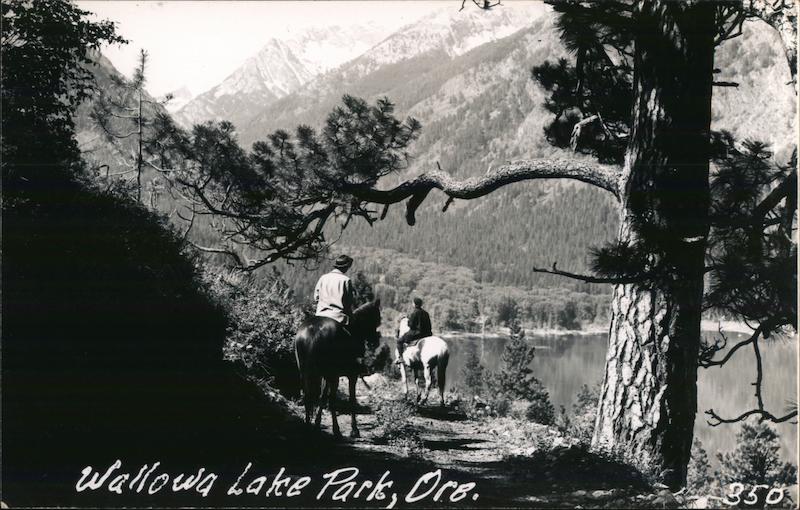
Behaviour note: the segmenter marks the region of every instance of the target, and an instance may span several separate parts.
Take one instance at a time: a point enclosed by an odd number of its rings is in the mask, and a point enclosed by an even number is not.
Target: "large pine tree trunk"
[[[697,394],[696,383],[703,284],[703,268],[708,228],[709,185],[709,137],[713,59],[714,6],[704,2],[647,2],[640,2],[635,47],[635,83],[637,100],[633,110],[633,128],[625,162],[623,207],[620,240],[643,244],[652,254],[650,262],[664,274],[657,283],[617,285],[614,290],[606,370],[593,443],[620,452],[674,488],[684,483],[693,435]]]

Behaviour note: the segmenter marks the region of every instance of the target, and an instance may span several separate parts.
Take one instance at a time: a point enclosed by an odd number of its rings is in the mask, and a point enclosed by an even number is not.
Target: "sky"
[[[304,29],[312,26],[357,24],[369,22],[386,28],[387,35],[427,14],[449,4],[442,1],[382,1],[378,2],[344,1],[180,1],[176,0],[156,1],[84,0],[76,2],[81,8],[96,14],[95,19],[108,19],[117,23],[118,33],[130,41],[127,45],[106,47],[102,51],[122,73],[129,77],[134,68],[141,47],[148,52],[148,91],[159,97],[187,85],[194,96],[217,85],[263,46],[270,37]],[[457,11],[461,2],[448,0]]]

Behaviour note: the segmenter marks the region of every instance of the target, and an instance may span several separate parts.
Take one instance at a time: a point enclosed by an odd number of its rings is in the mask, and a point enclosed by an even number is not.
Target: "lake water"
[[[704,411],[712,407],[722,417],[733,417],[756,406],[752,384],[755,379],[755,362],[751,349],[743,348],[732,357],[725,366],[698,370],[698,411],[694,434],[701,439],[712,463],[716,463],[716,452],[731,450],[735,445],[735,436],[739,429],[737,424],[714,427],[707,425]],[[602,381],[606,352],[607,335],[566,336],[532,336],[527,340],[538,349],[532,365],[535,376],[541,380],[550,393],[551,400],[558,410],[561,404],[570,412],[575,396],[583,384],[591,386]],[[763,395],[767,409],[777,415],[783,413],[789,402],[797,402],[797,342],[783,338],[761,342],[764,371]],[[503,338],[487,338],[482,340],[478,335],[447,339],[451,354],[447,387],[459,386],[463,380],[462,368],[469,350],[475,349],[486,369],[495,370],[499,367],[502,353],[507,340]],[[797,463],[797,426],[789,423],[774,425],[781,435],[783,458]],[[747,337],[732,333],[728,337],[728,346]]]

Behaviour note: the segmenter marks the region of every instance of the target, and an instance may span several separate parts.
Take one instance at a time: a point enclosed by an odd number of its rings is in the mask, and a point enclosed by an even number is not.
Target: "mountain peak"
[[[410,25],[404,27],[369,51],[373,66],[395,63],[428,51],[442,50],[451,58],[461,55],[483,44],[504,38],[530,25],[533,20],[546,14],[548,8],[536,3],[531,5],[515,5],[487,11],[479,9],[465,9],[460,11],[450,6],[442,8]]]
[[[259,51],[217,86],[198,96],[177,112],[176,119],[185,125],[210,120],[230,120],[236,125],[243,124],[251,113],[296,90],[315,77],[356,57],[381,40],[386,34],[373,23],[344,27],[340,26],[314,27],[299,31],[287,30],[268,39]]]
[[[184,85],[179,88],[164,95],[166,96],[172,96],[172,99],[166,103],[165,108],[171,113],[177,112],[179,110],[195,97],[190,89],[185,85]]]

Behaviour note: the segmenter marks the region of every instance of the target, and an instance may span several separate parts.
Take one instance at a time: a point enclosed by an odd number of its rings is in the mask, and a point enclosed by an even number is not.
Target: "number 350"
[[[768,505],[774,505],[782,501],[784,497],[784,488],[780,487],[776,487],[770,488],[770,485],[758,484],[754,485],[742,500],[742,495],[746,488],[745,484],[738,482],[729,484],[730,493],[721,502],[733,506],[742,503],[749,505],[755,505],[758,501],[757,491],[761,489],[769,489],[764,503]]]

